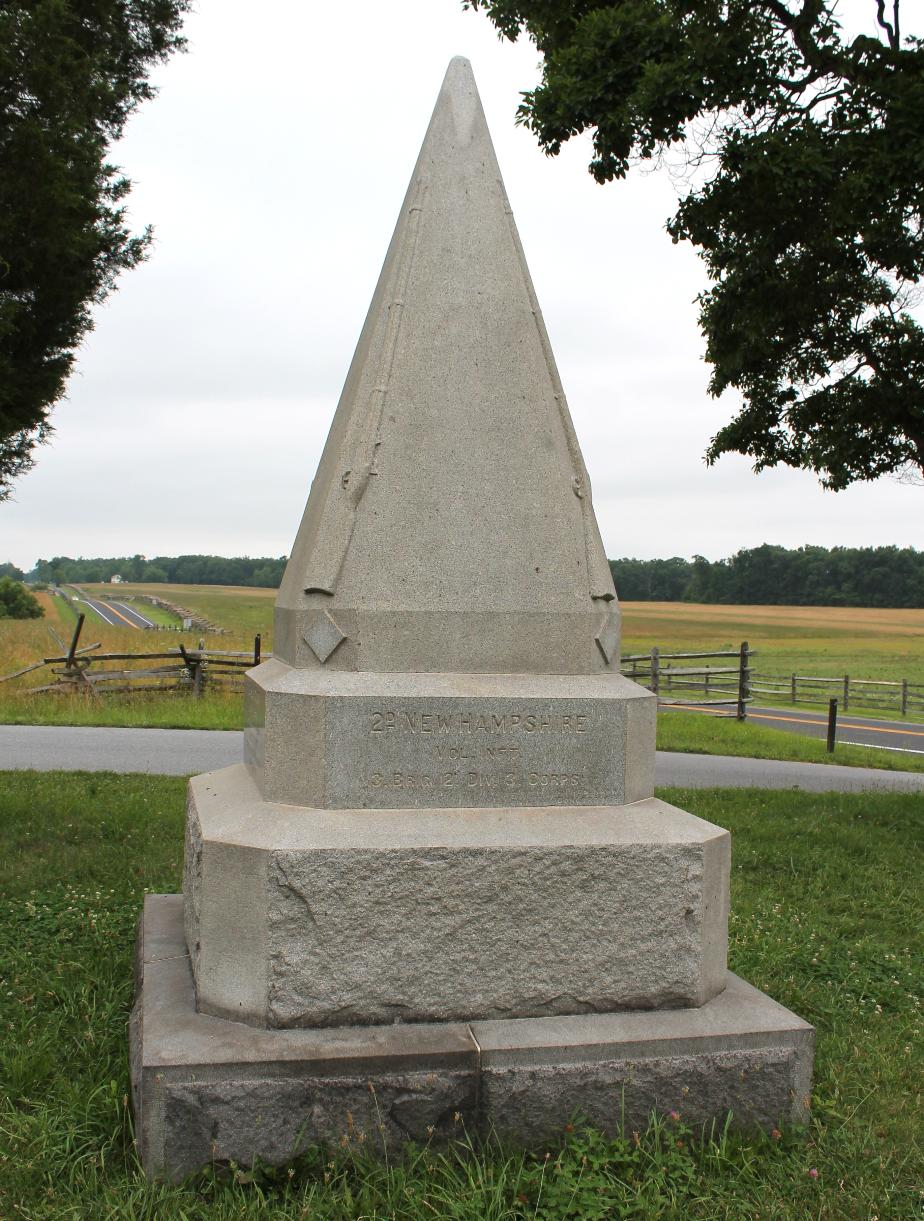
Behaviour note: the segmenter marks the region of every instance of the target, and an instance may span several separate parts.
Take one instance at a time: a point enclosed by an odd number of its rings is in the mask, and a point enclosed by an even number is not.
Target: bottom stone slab
[[[132,1093],[140,1155],[148,1175],[177,1180],[215,1161],[284,1163],[309,1146],[364,1142],[376,1149],[396,1149],[409,1140],[443,1139],[463,1129],[529,1145],[554,1141],[577,1114],[607,1133],[643,1126],[650,1114],[678,1110],[689,1124],[723,1122],[730,1111],[736,1127],[806,1122],[808,1115],[814,1041],[814,1028],[731,973],[725,990],[700,1008],[493,1021],[311,1029],[263,1030],[196,1012],[194,986],[184,939],[182,895],[154,895],[146,897],[137,950],[136,1000],[130,1027]]]

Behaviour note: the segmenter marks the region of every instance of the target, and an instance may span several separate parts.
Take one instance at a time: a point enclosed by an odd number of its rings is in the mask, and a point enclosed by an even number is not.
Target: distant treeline
[[[627,601],[688,601],[700,603],[757,604],[909,608],[924,607],[924,552],[899,547],[851,548],[806,546],[793,550],[765,544],[757,548],[741,550],[728,559],[710,561],[698,555],[691,561],[679,557],[663,560],[618,559],[609,561],[619,599]]]
[[[141,555],[128,557],[104,558],[86,558],[56,557],[50,560],[39,559],[27,580],[55,584],[74,582],[108,582],[116,574],[126,582],[150,582],[176,584],[228,585],[266,587],[279,587],[288,557],[241,557],[229,558],[209,555],[159,556],[149,559]]]
[[[704,603],[892,607],[924,607],[924,553],[908,547],[834,548],[807,546],[794,550],[768,544],[740,551],[730,558],[711,562],[703,557],[644,560],[625,558],[610,561],[618,596],[625,601],[688,601]],[[38,562],[26,580],[50,583],[109,581],[114,574],[129,582],[279,587],[288,557],[230,558],[207,555],[134,557],[76,559],[64,556]],[[24,575],[11,564],[0,564],[0,574],[20,578]]]

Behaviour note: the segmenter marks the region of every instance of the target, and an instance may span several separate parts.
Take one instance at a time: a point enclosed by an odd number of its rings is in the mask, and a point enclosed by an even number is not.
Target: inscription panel
[[[327,801],[331,808],[403,808],[622,804],[625,786],[625,704],[615,700],[522,700],[497,698],[355,697],[329,700],[326,713]]]

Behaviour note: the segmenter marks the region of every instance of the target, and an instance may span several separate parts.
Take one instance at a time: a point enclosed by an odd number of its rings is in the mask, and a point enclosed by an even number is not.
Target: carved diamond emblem
[[[616,619],[612,616],[607,616],[604,621],[595,639],[598,646],[607,664],[611,663],[618,649],[619,641],[619,633]]]
[[[319,661],[324,664],[329,657],[346,637],[328,612],[324,611],[316,617],[308,629],[304,634],[303,638],[315,654]]]

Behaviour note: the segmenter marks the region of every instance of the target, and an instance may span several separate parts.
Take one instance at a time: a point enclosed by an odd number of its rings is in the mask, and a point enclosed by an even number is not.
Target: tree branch
[[[887,34],[890,47],[894,50],[899,50],[898,11],[899,0],[893,0],[893,23],[885,20],[885,0],[877,0],[877,23]]]
[[[824,0],[803,0],[802,10],[797,14],[790,11],[781,0],[755,0],[758,4],[768,11],[789,31],[796,46],[803,55],[807,64],[823,71],[831,71],[836,67],[838,60],[829,49],[823,48],[811,36],[813,26],[824,9]],[[885,0],[877,0],[878,4]]]

